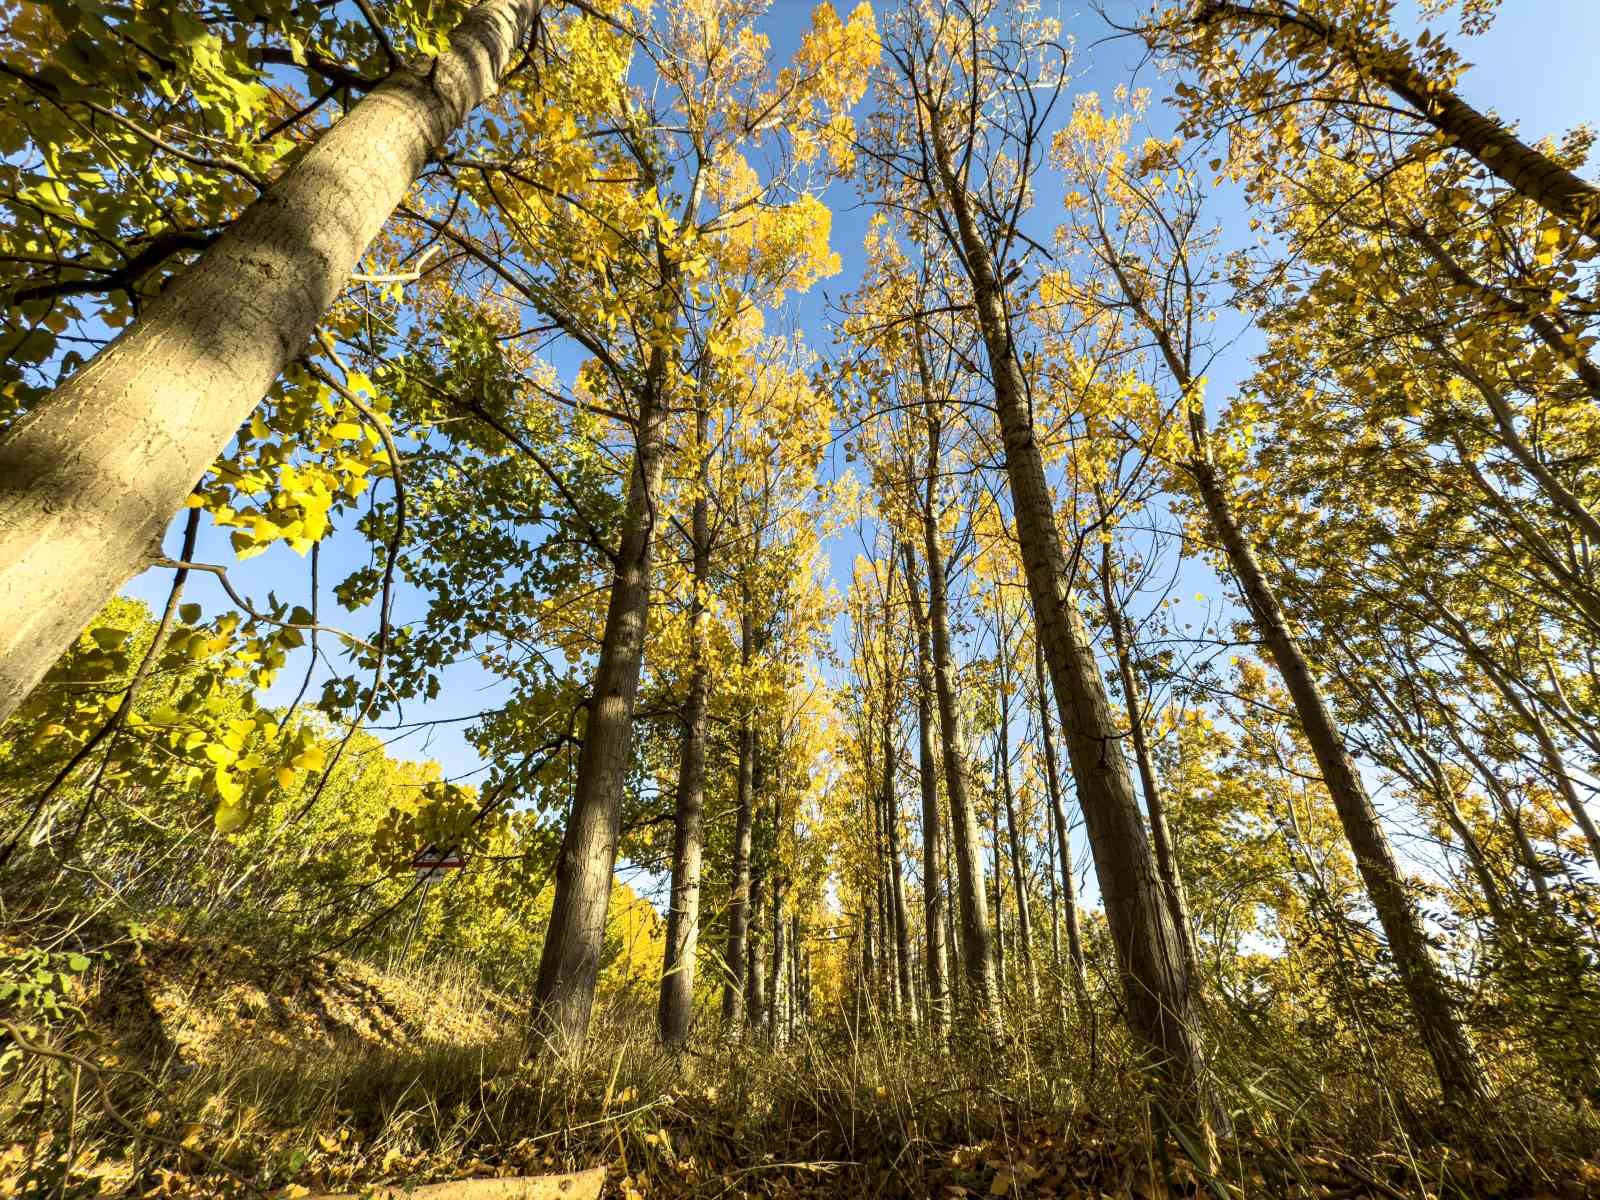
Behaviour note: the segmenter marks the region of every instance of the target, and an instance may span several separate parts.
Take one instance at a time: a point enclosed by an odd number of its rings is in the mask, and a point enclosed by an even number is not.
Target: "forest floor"
[[[1180,1142],[1152,1139],[1131,1073],[1102,1062],[1091,1080],[1064,1081],[1065,1072],[1019,1048],[966,1060],[928,1051],[925,1039],[850,1036],[848,1027],[781,1048],[745,1044],[672,1056],[652,1044],[649,997],[616,998],[600,1016],[591,1056],[581,1063],[530,1065],[521,1042],[522,1007],[443,966],[394,971],[332,955],[282,968],[240,948],[147,931],[123,943],[75,980],[62,1019],[30,1026],[31,1055],[0,1046],[0,1195],[266,1196],[292,1198],[371,1186],[607,1168],[606,1197],[1012,1196],[1141,1200],[1161,1196],[1324,1198],[1600,1197],[1600,1162],[1504,1136],[1334,1136],[1309,1124],[1225,1138],[1219,1173],[1197,1171]],[[70,1092],[70,1119],[47,1118],[45,1099]]]

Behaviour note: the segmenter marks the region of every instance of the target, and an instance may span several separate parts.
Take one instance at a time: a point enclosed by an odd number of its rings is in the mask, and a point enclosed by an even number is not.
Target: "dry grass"
[[[1151,1137],[1151,1113],[1111,1013],[1102,1014],[1092,1056],[1083,1030],[1054,1011],[1034,1013],[1005,1045],[935,1045],[923,1034],[825,1016],[781,1048],[720,1039],[710,1027],[688,1053],[668,1054],[655,1045],[648,997],[623,994],[601,1008],[588,1052],[576,1061],[528,1060],[518,1006],[479,987],[469,971],[442,963],[393,972],[333,957],[286,976],[244,951],[153,937],[81,995],[84,1019],[45,1023],[35,1041],[71,1058],[13,1055],[0,1072],[0,1124],[14,1139],[0,1161],[0,1195],[268,1195],[290,1184],[315,1189],[608,1164],[613,1195],[636,1196],[1014,1194],[1018,1195],[1431,1196],[1600,1195],[1583,1155],[1597,1144],[1593,1114],[1528,1089],[1469,1126],[1415,1100],[1404,1049],[1395,1048],[1387,1081],[1357,1069],[1334,1073],[1299,1049],[1263,1048],[1219,1014],[1214,1036],[1225,1088],[1239,1109],[1237,1137],[1225,1141],[1223,1171],[1204,1179],[1177,1146]]]

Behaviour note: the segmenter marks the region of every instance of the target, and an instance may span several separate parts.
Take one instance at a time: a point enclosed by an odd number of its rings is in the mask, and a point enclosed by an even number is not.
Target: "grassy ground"
[[[0,1195],[301,1195],[383,1180],[418,1181],[608,1166],[610,1196],[1015,1196],[1600,1197],[1591,1113],[1531,1091],[1500,1097],[1493,1113],[1451,1114],[1411,1100],[1361,1070],[1306,1081],[1303,1064],[1277,1064],[1242,1031],[1218,1030],[1218,1061],[1239,1116],[1216,1175],[1197,1172],[1178,1141],[1151,1137],[1151,1115],[1123,1045],[1103,1034],[1090,1053],[1081,1031],[1051,1008],[1004,1045],[934,1046],[926,1036],[825,1015],[778,1049],[759,1040],[725,1043],[711,1028],[689,1053],[668,1055],[653,1043],[648,996],[615,996],[600,1012],[590,1051],[577,1062],[529,1062],[521,1036],[520,1007],[445,963],[398,971],[331,956],[285,972],[244,951],[151,933],[71,975],[60,1011],[13,1012],[0,1056]]]

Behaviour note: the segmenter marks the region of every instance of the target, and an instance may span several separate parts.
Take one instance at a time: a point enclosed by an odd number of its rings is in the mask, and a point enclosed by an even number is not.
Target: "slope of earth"
[[[629,991],[608,996],[586,1054],[572,1063],[529,1057],[521,1005],[483,989],[464,971],[437,964],[392,970],[333,953],[287,964],[237,946],[186,939],[167,929],[100,937],[91,965],[71,977],[58,1012],[0,1010],[0,1196],[303,1197],[387,1184],[407,1185],[607,1168],[607,1198],[938,1197],[998,1196],[1148,1200],[1165,1196],[1295,1200],[1600,1197],[1600,1171],[1591,1161],[1539,1152],[1518,1164],[1442,1136],[1398,1146],[1256,1132],[1222,1143],[1222,1169],[1210,1176],[1194,1167],[1179,1141],[1155,1142],[1128,1064],[1072,1079],[1070,1061],[1034,1058],[1038,1046],[933,1048],[919,1035],[854,1036],[843,1023],[775,1049],[759,1038],[725,1039],[709,1024],[691,1052],[669,1055],[654,1042],[652,995]],[[28,960],[28,939],[0,939],[0,958],[14,965]]]

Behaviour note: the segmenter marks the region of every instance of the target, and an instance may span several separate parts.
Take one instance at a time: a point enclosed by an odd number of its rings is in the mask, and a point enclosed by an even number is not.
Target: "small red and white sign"
[[[431,844],[417,853],[413,859],[412,866],[419,880],[425,882],[436,882],[443,879],[448,871],[463,869],[467,863],[463,855],[454,850],[444,851]]]

